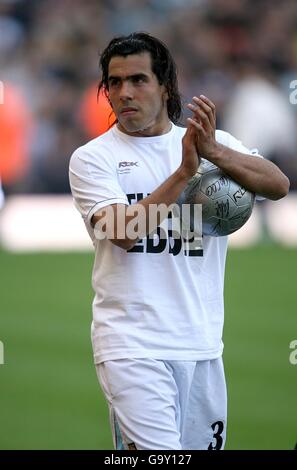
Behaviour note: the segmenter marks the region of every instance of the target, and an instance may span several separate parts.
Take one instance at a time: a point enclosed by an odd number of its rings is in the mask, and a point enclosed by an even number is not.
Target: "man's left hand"
[[[193,103],[188,104],[187,106],[193,113],[193,117],[188,119],[196,131],[197,139],[197,148],[199,155],[207,159],[213,155],[218,146],[215,138],[216,122],[216,109],[213,102],[203,95],[199,97],[193,97]]]

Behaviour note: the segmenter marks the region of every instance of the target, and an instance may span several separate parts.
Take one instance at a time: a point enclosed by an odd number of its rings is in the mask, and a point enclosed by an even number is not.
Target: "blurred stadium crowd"
[[[297,190],[297,106],[290,97],[293,93],[292,84],[297,78],[297,15],[296,0],[119,0],[0,0],[0,77],[4,99],[0,107],[0,173],[6,193],[69,193],[68,162],[73,150],[100,132],[101,107],[96,104],[96,88],[98,81],[98,54],[114,35],[126,34],[135,30],[149,31],[167,43],[178,65],[180,88],[185,103],[194,95],[204,93],[216,103],[219,127],[232,133],[250,147],[257,147],[261,153],[277,163],[291,179],[291,189]]]

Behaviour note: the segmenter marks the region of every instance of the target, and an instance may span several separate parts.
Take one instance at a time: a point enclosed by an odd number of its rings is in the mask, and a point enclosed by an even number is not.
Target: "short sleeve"
[[[92,216],[99,210],[109,205],[118,203],[128,205],[129,203],[125,194],[119,184],[115,165],[110,162],[110,157],[103,154],[99,155],[79,147],[73,154],[70,160],[69,171],[69,175],[70,185],[75,204],[86,223],[90,224]]]
[[[243,145],[243,143],[230,134],[226,134],[228,135],[228,145],[226,144],[227,146],[236,151],[253,156],[260,157],[258,158],[263,158],[263,156],[259,154],[259,153],[258,149],[254,148],[253,149],[249,149]]]

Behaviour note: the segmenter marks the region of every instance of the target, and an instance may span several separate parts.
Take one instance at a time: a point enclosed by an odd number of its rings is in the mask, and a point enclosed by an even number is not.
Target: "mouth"
[[[133,107],[125,107],[121,109],[120,114],[123,116],[129,116],[135,114],[137,111],[137,109]]]

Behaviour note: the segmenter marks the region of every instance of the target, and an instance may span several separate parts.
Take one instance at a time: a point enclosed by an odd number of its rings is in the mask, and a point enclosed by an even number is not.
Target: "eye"
[[[115,87],[119,85],[120,81],[120,79],[118,78],[113,78],[109,79],[109,87]]]
[[[134,76],[132,79],[133,84],[141,84],[145,82],[146,80],[146,78],[145,77],[141,75],[136,75],[138,76]]]

